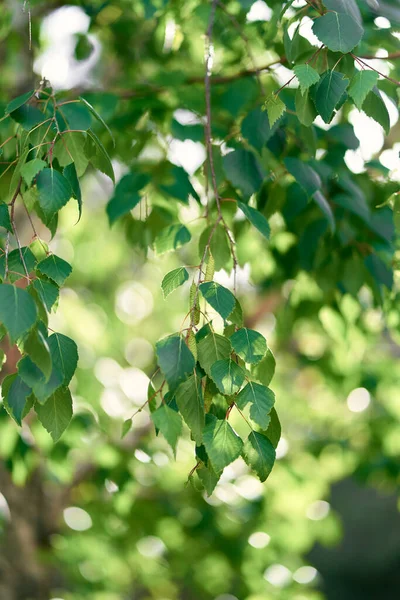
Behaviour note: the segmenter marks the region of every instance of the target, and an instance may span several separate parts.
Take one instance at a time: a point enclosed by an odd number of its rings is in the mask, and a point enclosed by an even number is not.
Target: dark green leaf
[[[180,335],[174,334],[159,341],[156,345],[156,352],[159,365],[167,381],[170,391],[175,391],[179,384],[186,380],[188,376],[192,373],[195,366],[195,361],[193,355],[190,351]]]
[[[326,123],[330,123],[335,109],[342,97],[349,84],[349,80],[343,74],[336,71],[326,71],[321,77],[316,89],[315,96],[315,105],[318,112]]]
[[[199,287],[202,294],[205,299],[223,319],[227,319],[234,309],[235,303],[235,297],[228,289],[215,282],[204,282]]]
[[[222,472],[224,468],[230,464],[240,456],[243,447],[243,443],[241,439],[234,431],[227,420],[219,420],[211,415],[207,415],[207,423],[204,429],[203,438],[206,451],[212,466],[217,474]]]
[[[275,396],[272,390],[263,385],[250,381],[241,391],[237,396],[236,403],[241,410],[249,403],[251,404],[250,411],[250,416],[253,421],[262,428],[266,429],[270,422],[270,418],[269,414],[275,402]]]
[[[348,14],[339,12],[329,12],[314,21],[313,27],[313,31],[320,41],[328,47],[332,52],[341,52],[344,54],[352,51],[357,44],[361,41],[364,31],[360,24],[354,18]]]
[[[267,239],[269,239],[270,233],[270,229],[269,224],[265,216],[256,209],[243,203],[238,200],[238,206],[250,223]]]
[[[176,446],[182,430],[182,420],[178,412],[172,409],[167,404],[162,404],[159,408],[152,413],[151,417],[155,426],[163,435],[171,447],[174,453],[176,453]]]
[[[39,204],[46,218],[50,219],[68,202],[72,195],[72,189],[67,179],[60,173],[54,169],[46,168],[37,175],[37,187],[39,194]]]
[[[202,434],[205,422],[204,402],[201,381],[196,372],[185,381],[181,383],[176,392],[176,401],[183,418],[190,429],[197,446],[202,444]]]
[[[48,399],[44,405],[35,404],[35,410],[41,423],[50,434],[54,441],[57,442],[71,421],[72,415],[72,400],[70,392],[67,388],[61,388],[52,395]]]
[[[271,472],[275,461],[275,450],[268,437],[258,432],[253,431],[248,437],[244,444],[242,454],[245,461],[251,469],[255,471],[261,482],[265,481]]]
[[[38,264],[36,268],[41,274],[45,275],[55,282],[58,286],[62,286],[71,273],[72,272],[72,268],[69,263],[68,263],[59,257],[53,254],[52,254]]]
[[[13,285],[0,284],[0,321],[5,327],[9,334],[12,344],[21,336],[29,331],[37,320],[37,310],[34,301],[28,292]]]
[[[201,366],[208,375],[211,376],[211,368],[214,363],[222,359],[226,359],[230,356],[232,349],[230,341],[224,336],[214,333],[214,331],[210,329],[210,333],[200,340],[197,347],[198,351],[198,359]]]

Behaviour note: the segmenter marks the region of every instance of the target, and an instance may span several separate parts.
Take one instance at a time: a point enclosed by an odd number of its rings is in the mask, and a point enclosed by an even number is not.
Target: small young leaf
[[[379,77],[378,73],[371,70],[360,70],[353,78],[351,81],[348,92],[349,96],[353,99],[356,106],[360,111],[366,98],[369,93],[373,89],[377,82]]]
[[[177,288],[187,281],[189,277],[187,270],[183,266],[173,270],[166,274],[163,280],[161,285],[163,292],[165,298]]]
[[[72,268],[69,263],[57,256],[52,254],[39,263],[36,268],[41,274],[45,275],[55,282],[58,286],[62,286],[71,273],[72,272]]]
[[[65,430],[68,426],[71,420],[73,412],[72,407],[72,398],[68,388],[61,388],[49,397],[45,404],[35,404],[35,410],[41,423],[50,434],[54,442],[58,441]]]
[[[244,443],[242,455],[246,463],[255,471],[261,482],[265,481],[271,472],[275,461],[275,450],[268,437],[258,432],[252,431]]]
[[[176,446],[182,430],[182,420],[179,414],[166,404],[162,404],[159,408],[152,413],[151,417],[155,426],[163,435],[171,447],[174,453],[176,453]]]
[[[246,363],[258,363],[264,356],[267,349],[267,344],[265,339],[259,332],[246,328],[241,328],[234,333],[230,338],[231,343],[234,350]]]
[[[132,418],[125,420],[122,427],[121,439],[124,438],[131,429],[132,425]]]
[[[286,110],[286,106],[277,94],[271,94],[267,99],[264,104],[264,108],[267,112],[270,125],[271,129],[277,120],[283,115]]]
[[[299,84],[302,95],[313,85],[319,81],[320,77],[317,71],[308,64],[300,64],[293,67],[293,70],[299,82]]]
[[[27,185],[30,186],[35,176],[42,170],[47,167],[47,163],[40,159],[34,159],[22,165],[20,173],[22,177]]]
[[[243,443],[241,439],[234,431],[227,420],[219,420],[212,415],[207,415],[207,423],[204,429],[203,435],[204,445],[211,464],[217,474],[221,473],[223,469],[240,456],[243,447]]]
[[[199,286],[202,294],[205,299],[223,319],[227,319],[234,309],[235,303],[235,296],[226,288],[215,282],[204,282]]]
[[[227,395],[231,395],[237,392],[240,388],[245,378],[245,374],[243,370],[234,360],[227,358],[218,361],[211,366],[211,377],[222,394]]]

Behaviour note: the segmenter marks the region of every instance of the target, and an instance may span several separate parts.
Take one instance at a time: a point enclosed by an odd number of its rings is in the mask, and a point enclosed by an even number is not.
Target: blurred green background
[[[186,481],[195,463],[189,438],[179,443],[176,461],[164,439],[156,437],[146,410],[135,415],[131,432],[121,440],[122,423],[146,401],[148,382],[155,369],[154,344],[161,336],[179,330],[187,308],[188,289],[185,285],[164,301],[160,286],[164,273],[182,264],[197,264],[197,247],[182,248],[180,257],[168,254],[160,258],[142,248],[135,223],[145,219],[144,208],[136,207],[133,220],[110,228],[105,208],[113,188],[108,178],[90,171],[83,181],[84,213],[78,225],[76,207],[70,205],[62,212],[60,229],[50,246],[74,267],[50,326],[76,340],[81,360],[72,387],[76,416],[57,445],[34,420],[20,430],[0,411],[0,599],[5,600],[393,600],[400,598],[400,521],[397,498],[400,472],[399,321],[396,272],[394,294],[379,308],[368,288],[362,288],[357,297],[347,292],[336,297],[338,311],[326,299],[326,291],[306,270],[290,271],[290,251],[296,239],[276,212],[270,219],[273,234],[270,247],[249,228],[241,232],[239,294],[248,325],[264,334],[278,363],[272,384],[283,429],[275,466],[268,481],[261,485],[240,459],[227,468],[211,499]],[[148,162],[171,158],[170,119],[179,105],[179,88],[161,96],[141,96],[139,82],[136,88],[137,98],[124,105],[116,90],[147,79],[162,86],[183,74],[201,73],[206,2],[120,2],[74,3],[75,16],[57,11],[65,2],[30,2],[37,79],[42,73],[60,88],[115,90],[92,97],[118,140],[113,162],[119,175],[146,147]],[[0,5],[1,101],[26,90],[31,74],[27,6],[13,1]],[[221,38],[227,45],[227,71],[248,66],[242,42],[221,23]],[[181,220],[201,229],[197,203],[178,208]],[[273,59],[280,47],[265,51],[260,31],[251,28],[253,51]],[[202,148],[189,145],[174,150],[201,162]],[[157,126],[157,136],[143,125],[149,106]],[[253,2],[230,2],[231,10],[248,10]],[[397,3],[389,3],[385,19],[398,17]],[[181,102],[196,104],[198,91],[194,87]],[[376,153],[392,148],[396,133]],[[253,79],[240,92],[252,94]],[[225,272],[218,273],[221,284],[230,280]],[[240,430],[242,423],[232,414],[232,424]],[[185,51],[173,55],[174,44]],[[385,37],[387,28],[375,34]]]

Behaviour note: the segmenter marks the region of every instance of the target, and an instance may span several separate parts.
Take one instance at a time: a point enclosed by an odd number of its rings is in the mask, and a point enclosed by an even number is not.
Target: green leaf
[[[271,129],[275,123],[279,120],[286,110],[286,106],[277,94],[271,94],[265,102],[264,107],[267,112],[270,125]]]
[[[293,67],[293,70],[299,82],[299,84],[302,95],[304,95],[310,87],[318,82],[320,78],[319,73],[308,64],[300,64]]]
[[[268,347],[265,357],[256,365],[252,366],[251,370],[252,376],[266,386],[268,386],[273,378],[275,371],[276,364],[274,356],[271,350]]]
[[[166,274],[163,280],[161,285],[163,292],[165,298],[177,288],[187,281],[189,277],[187,270],[183,266],[173,270]]]
[[[279,125],[279,119],[271,129],[267,113],[259,107],[258,107],[247,114],[242,123],[241,130],[242,134],[257,151],[260,152],[267,142],[275,133]]]
[[[57,286],[51,282],[37,278],[30,285],[37,293],[39,297],[45,306],[48,312],[50,312],[53,306],[57,302],[59,295],[59,290]]]
[[[362,108],[366,115],[373,119],[382,126],[386,134],[389,134],[390,128],[390,120],[388,111],[380,93],[376,86],[367,96],[363,104]]]
[[[0,202],[0,227],[1,227],[5,228],[8,232],[13,233],[13,231],[9,212],[8,205],[2,202]]]
[[[62,118],[58,119],[65,125],[65,129],[81,130],[85,130],[85,131],[91,127],[92,121],[90,112],[87,107],[77,102],[68,102],[57,107],[58,115]],[[59,128],[63,130],[64,126]]]
[[[176,224],[163,228],[155,238],[154,245],[156,252],[159,255],[179,248],[191,240],[191,235],[188,229],[184,225]]]
[[[54,441],[57,442],[71,421],[73,412],[72,407],[72,398],[68,388],[59,388],[43,405],[35,404],[35,410],[41,423],[50,434]]]
[[[221,335],[214,333],[211,329],[210,333],[200,340],[197,347],[198,353],[198,359],[201,366],[208,375],[211,376],[211,368],[213,364],[222,359],[226,359],[230,356],[232,349],[229,339]]]
[[[52,368],[52,361],[48,341],[41,330],[38,328],[33,328],[30,332],[27,338],[24,342],[24,350],[30,357],[37,367],[42,371],[47,381],[50,377]]]
[[[79,355],[76,343],[68,337],[59,333],[54,333],[48,338],[48,342],[54,367],[63,375],[63,385],[67,386],[71,380],[77,367]]]
[[[107,212],[111,226],[118,218],[129,213],[134,207],[138,205],[141,200],[141,197],[138,192],[149,183],[150,179],[146,174],[140,173],[130,173],[121,178],[116,187],[114,193],[107,206]]]
[[[35,176],[42,170],[47,167],[47,163],[40,159],[34,159],[22,165],[20,172],[22,177],[27,185],[30,186]]]
[[[265,481],[271,472],[275,461],[275,450],[268,437],[258,432],[253,431],[248,437],[244,444],[242,454],[243,458],[248,466],[255,471],[261,482]]]
[[[129,431],[131,430],[133,422],[131,418],[125,420],[122,427],[121,438],[122,439],[126,436]]]
[[[236,404],[241,410],[249,403],[251,404],[250,411],[250,416],[253,421],[262,428],[266,429],[270,422],[270,418],[269,414],[275,402],[275,395],[271,389],[263,385],[251,381],[241,390],[236,399]]]
[[[25,131],[29,131],[41,123],[45,120],[45,116],[39,109],[32,105],[24,104],[26,105],[21,106],[10,114],[11,118],[16,122],[20,124]]]
[[[64,176],[70,184],[73,196],[76,198],[78,205],[79,212],[79,216],[78,221],[80,220],[82,213],[82,206],[83,206],[80,186],[77,171],[74,163],[71,163],[64,167],[63,172]]]
[[[270,235],[270,227],[268,222],[264,215],[254,208],[243,203],[238,200],[238,206],[250,223],[268,240]]]
[[[184,420],[190,429],[197,446],[202,444],[202,434],[205,422],[204,400],[203,395],[201,381],[196,372],[179,386],[176,392],[176,399],[179,410]]]
[[[85,98],[81,97],[79,97],[79,99],[88,109],[92,115],[96,120],[102,124],[109,134],[113,142],[114,148],[115,146],[115,140],[111,130],[103,119],[95,109]]]
[[[315,93],[315,105],[318,112],[326,123],[330,122],[333,116],[334,110],[342,97],[349,84],[349,80],[341,73],[328,70],[321,77]]]
[[[216,228],[212,225],[203,230],[199,242],[199,253],[201,258],[203,256],[206,246],[209,243],[210,252],[215,262],[215,272],[224,268],[229,271],[232,264],[232,258],[230,246],[226,231],[222,224],[218,224]],[[210,236],[212,231],[214,231],[210,242]]]
[[[295,107],[297,116],[300,122],[306,127],[310,127],[314,121],[317,115],[317,112],[314,104],[311,99],[308,91],[303,94],[299,88],[296,92],[295,97]]]
[[[352,78],[348,92],[349,96],[353,99],[356,106],[360,111],[366,98],[369,93],[373,89],[377,82],[379,77],[378,73],[371,70],[361,70]]]
[[[233,186],[238,188],[247,199],[260,188],[264,178],[264,169],[254,153],[244,149],[237,149],[224,156],[222,160],[224,169],[226,176]]]
[[[58,161],[61,167],[65,167],[73,163],[75,166],[78,177],[81,177],[85,172],[90,161],[86,155],[86,135],[80,132],[72,131],[74,132],[69,132],[63,133],[61,138],[57,142],[54,148],[53,155]]]
[[[329,224],[333,233],[335,230],[335,222],[333,213],[331,208],[328,202],[325,197],[320,190],[316,190],[312,196],[312,197],[316,203],[320,208],[324,214]]]
[[[323,0],[323,3],[328,10],[330,10],[345,13],[351,16],[357,22],[361,25],[362,23],[362,19],[360,11],[357,4],[356,0]]]
[[[67,179],[60,173],[53,169],[45,168],[38,174],[36,182],[39,195],[38,200],[41,208],[46,218],[51,219],[70,199],[72,195],[71,187]]]
[[[226,288],[215,282],[205,282],[200,284],[199,288],[202,294],[205,299],[223,319],[227,319],[234,309],[235,303],[235,296]]]
[[[222,394],[227,395],[231,395],[237,392],[240,388],[245,378],[245,374],[243,370],[234,360],[227,358],[218,361],[211,366],[211,377]]]
[[[9,334],[12,343],[14,343],[17,339],[30,330],[36,321],[37,317],[37,310],[34,301],[28,292],[13,285],[0,284],[0,321],[5,327]]]
[[[5,110],[5,114],[9,114],[16,110],[30,100],[34,93],[34,89],[30,91],[15,98],[7,105]]]
[[[351,16],[345,13],[329,12],[314,21],[313,28],[313,32],[323,44],[327,46],[329,50],[336,52],[340,52],[344,54],[351,52],[358,44],[363,37],[364,31],[360,24]]]
[[[270,415],[270,423],[267,429],[264,433],[268,438],[271,442],[274,448],[277,448],[281,435],[281,427],[279,419],[275,408],[272,408]]]
[[[179,334],[173,334],[157,342],[156,347],[156,352],[159,366],[167,381],[170,391],[175,391],[179,384],[186,380],[188,376],[192,373],[195,366],[195,361],[193,355],[190,351],[182,338]]]
[[[311,196],[318,190],[319,190],[322,184],[319,176],[315,170],[303,161],[292,157],[288,157],[284,159],[284,164],[289,173],[293,176],[299,185],[306,191],[309,196]]]
[[[152,413],[151,417],[155,426],[163,435],[171,447],[175,455],[177,443],[182,431],[182,420],[179,414],[174,410],[164,403],[159,408]]]
[[[11,282],[16,281],[26,276],[25,268],[21,259],[21,253],[28,272],[29,273],[33,270],[37,262],[35,257],[29,247],[22,247],[21,252],[18,248],[9,253],[8,258],[8,277]],[[5,276],[5,270],[6,264],[5,255],[3,254],[0,258],[0,276],[3,280]]]
[[[234,431],[227,420],[219,420],[212,415],[207,415],[207,423],[204,429],[203,435],[204,445],[211,464],[217,474],[222,472],[224,468],[230,464],[240,456],[243,447],[243,443],[241,439]]]
[[[234,350],[246,363],[257,363],[263,358],[267,350],[267,344],[265,338],[259,333],[257,331],[245,328],[241,328],[233,334],[230,338],[231,343]]]
[[[51,254],[37,265],[36,270],[40,272],[43,275],[45,275],[55,282],[58,286],[62,286],[71,273],[72,269],[71,265],[67,262],[59,257],[53,254]]]
[[[199,196],[191,184],[188,174],[182,167],[176,166],[172,166],[169,173],[169,177],[172,179],[172,183],[164,184],[160,186],[160,189],[177,199],[186,204],[189,204],[189,196],[191,195],[194,199],[199,200]]]
[[[13,374],[6,377],[2,383],[1,390],[4,405],[9,415],[15,420],[17,424],[21,426],[21,424],[28,398],[32,392],[31,388],[25,384],[23,380],[17,374]]]
[[[115,176],[110,157],[109,156],[103,145],[93,131],[88,130],[87,134],[93,143],[95,148],[95,153],[91,157],[91,161],[94,166],[109,177],[115,185]]]
[[[210,464],[206,466],[205,465],[201,467],[196,470],[198,476],[205,489],[208,496],[211,496],[220,478],[220,475],[216,474],[212,468]]]

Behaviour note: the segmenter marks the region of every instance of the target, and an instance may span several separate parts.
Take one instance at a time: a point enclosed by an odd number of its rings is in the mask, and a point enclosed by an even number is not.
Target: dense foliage
[[[95,531],[76,548],[71,538],[53,538],[55,555],[67,552],[66,570],[79,591],[65,598],[121,598],[135,580],[148,598],[181,597],[209,598],[232,590],[240,599],[264,597],[263,563],[244,545],[258,522],[267,519],[275,561],[281,560],[286,546],[292,546],[288,567],[295,570],[316,539],[337,540],[335,525],[295,537],[291,530],[308,504],[325,494],[331,481],[357,471],[364,479],[377,473],[387,482],[398,477],[394,424],[392,348],[399,327],[396,220],[398,183],[376,153],[355,170],[350,157],[361,156],[353,125],[359,112],[381,126],[387,150],[397,141],[399,57],[396,29],[377,27],[376,16],[400,23],[397,4],[332,0],[269,2],[268,20],[250,20],[253,1],[120,1],[77,3],[88,17],[88,31],[75,37],[75,65],[88,61],[100,43],[101,55],[88,78],[67,91],[34,74],[27,56],[46,50],[39,34],[42,19],[58,5],[36,1],[12,20],[11,9],[1,9],[1,41],[10,51],[5,66],[4,115],[0,123],[1,164],[0,183],[0,334],[4,338],[2,395],[5,411],[22,429],[21,434],[3,414],[4,455],[15,482],[21,483],[36,469],[44,452],[50,475],[73,492],[83,483],[82,501],[96,516]],[[113,400],[98,402],[100,384],[108,388],[110,364],[98,361],[106,353],[123,363],[129,323],[156,347],[146,363],[139,345],[131,364],[136,370],[121,389],[133,402],[132,411],[103,410]],[[281,428],[275,404],[282,419],[307,446],[266,486],[272,498],[262,511],[260,493],[246,467],[264,483],[274,466]],[[388,397],[365,431],[348,418],[337,398],[347,397],[353,389]],[[199,566],[195,577],[181,567],[179,586],[168,572],[142,564],[139,576],[130,574],[128,564],[159,555],[149,541],[156,533],[174,555],[172,570],[184,560]],[[154,428],[173,450],[183,445],[185,458],[169,463],[163,443],[148,434],[147,410]],[[307,487],[308,472],[316,470],[303,499],[288,509],[297,478]],[[210,495],[220,488],[215,504],[232,503],[232,518],[202,500],[200,489]],[[200,519],[206,519],[210,536],[222,536],[206,559]],[[95,565],[113,552],[114,543],[124,547],[125,558],[113,557],[102,576]],[[99,551],[78,574],[73,564],[82,560],[95,539]],[[114,306],[113,299],[122,283],[132,280],[137,286]],[[230,481],[241,477],[249,492],[235,493]],[[106,508],[99,490],[105,488],[114,501]],[[27,65],[19,83],[14,75],[15,64]],[[290,587],[271,596],[295,598]],[[148,521],[136,529],[135,511]],[[147,393],[138,392],[143,377],[146,372]],[[139,555],[132,544],[147,539]],[[38,420],[56,442],[52,447]],[[234,578],[237,564],[242,570],[240,581]],[[188,476],[196,491],[183,486]],[[59,303],[63,318],[53,315]],[[154,503],[146,509],[147,493]],[[133,290],[133,307],[126,299]],[[100,536],[106,519],[107,536]],[[93,584],[86,590],[82,578]],[[59,581],[51,589],[64,589]]]

